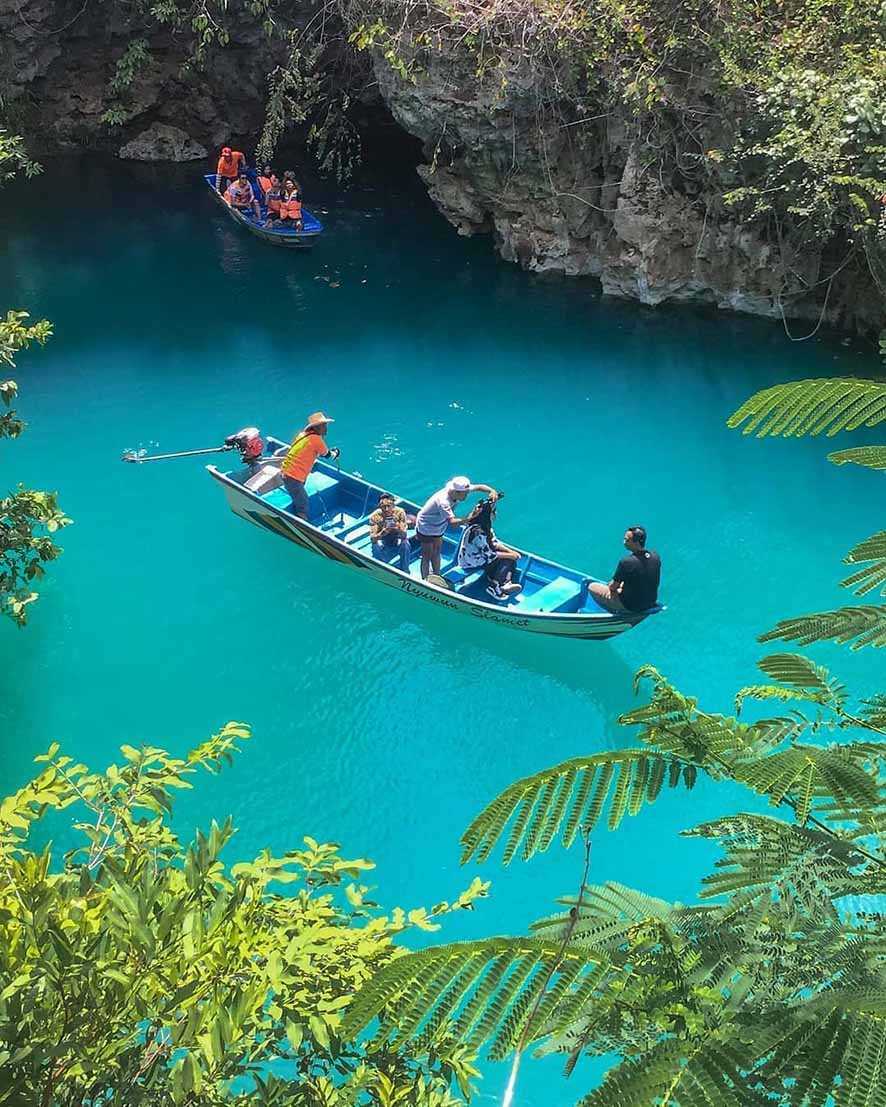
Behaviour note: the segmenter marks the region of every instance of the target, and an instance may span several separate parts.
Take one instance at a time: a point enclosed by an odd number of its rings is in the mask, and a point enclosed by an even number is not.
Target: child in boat
[[[379,497],[377,509],[369,516],[370,536],[374,553],[378,558],[385,548],[398,548],[400,567],[405,573],[409,571],[411,548],[407,533],[407,516],[404,509],[396,506],[394,496],[384,491]]]
[[[520,592],[523,586],[512,579],[521,553],[508,547],[497,539],[492,528],[496,512],[496,501],[486,498],[476,505],[467,517],[465,529],[458,551],[458,564],[461,569],[470,572],[481,568],[485,569],[486,592],[495,599],[503,599]]]

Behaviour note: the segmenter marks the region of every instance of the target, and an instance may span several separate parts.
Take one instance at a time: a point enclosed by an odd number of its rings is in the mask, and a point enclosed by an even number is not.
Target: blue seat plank
[[[549,583],[530,595],[520,598],[519,604],[520,610],[540,613],[558,611],[564,609],[572,600],[578,596],[581,586],[577,580],[561,576],[557,576]]]

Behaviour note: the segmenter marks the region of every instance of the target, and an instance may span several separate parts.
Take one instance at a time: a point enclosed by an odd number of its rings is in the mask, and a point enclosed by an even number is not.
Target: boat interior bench
[[[582,587],[579,581],[561,576],[557,576],[551,581],[539,589],[525,596],[521,596],[518,602],[521,611],[532,612],[558,612],[563,611],[572,606],[579,596]]]

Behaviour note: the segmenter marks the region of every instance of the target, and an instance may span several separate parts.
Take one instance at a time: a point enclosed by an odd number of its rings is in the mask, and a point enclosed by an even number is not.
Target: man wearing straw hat
[[[338,459],[340,451],[336,448],[330,450],[327,446],[325,437],[329,424],[334,420],[326,416],[321,410],[309,416],[305,426],[295,437],[281,465],[284,485],[291,498],[290,511],[299,518],[309,522],[309,502],[305,487],[305,482],[318,457]]]

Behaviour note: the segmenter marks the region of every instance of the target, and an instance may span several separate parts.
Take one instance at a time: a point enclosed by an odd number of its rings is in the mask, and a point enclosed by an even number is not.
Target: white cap
[[[447,490],[451,491],[466,492],[470,490],[471,484],[470,480],[465,476],[455,476],[448,481]]]

